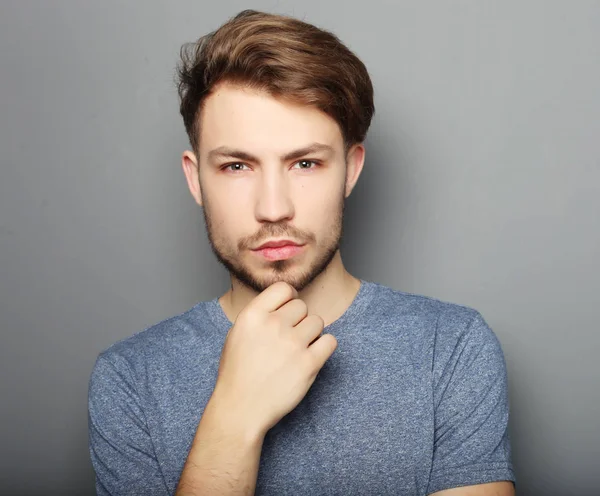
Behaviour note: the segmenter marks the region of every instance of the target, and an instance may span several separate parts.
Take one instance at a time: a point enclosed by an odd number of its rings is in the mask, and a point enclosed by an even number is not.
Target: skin
[[[309,312],[322,316],[326,325],[340,317],[356,295],[361,282],[345,270],[337,245],[341,234],[343,200],[350,195],[362,170],[365,153],[363,144],[355,144],[344,156],[344,142],[338,125],[332,118],[314,109],[279,101],[266,94],[222,84],[205,102],[200,122],[199,157],[190,150],[183,153],[182,164],[190,190],[197,203],[203,208],[211,245],[220,260],[225,260],[231,275],[231,289],[219,299],[227,316],[233,322],[240,311],[262,290],[277,281],[285,281],[300,291],[299,297],[308,304]],[[306,243],[303,253],[275,268],[273,263],[262,260],[248,248],[256,247],[268,239],[290,238]],[[282,156],[317,143],[330,148],[283,161]],[[235,156],[213,155],[221,147],[243,151],[254,156],[258,160],[243,160]],[[255,288],[243,283],[241,270],[254,280]],[[321,273],[322,263],[332,249],[331,260]],[[309,166],[301,160],[312,160],[320,162]]]
[[[218,259],[230,272],[231,288],[218,300],[233,325],[225,341],[215,390],[204,411],[177,489],[177,495],[250,495],[254,493],[262,443],[268,430],[299,403],[312,384],[319,370],[338,346],[335,337],[322,333],[324,327],[341,316],[357,294],[361,282],[345,270],[339,251],[344,200],[350,195],[363,169],[365,150],[362,144],[352,145],[346,153],[340,128],[334,120],[319,110],[275,98],[262,92],[223,83],[205,100],[200,119],[199,153],[184,151],[182,165],[191,194],[203,210],[211,247]],[[289,238],[303,244],[302,252],[288,260],[268,261],[252,250],[268,240]],[[514,494],[512,483],[499,482],[442,491],[435,495],[509,496]]]

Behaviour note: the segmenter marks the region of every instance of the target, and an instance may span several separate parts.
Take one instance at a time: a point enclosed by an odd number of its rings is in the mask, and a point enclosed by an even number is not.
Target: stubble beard
[[[315,242],[314,234],[301,231],[285,223],[264,223],[256,234],[239,242],[237,252],[228,247],[218,236],[211,218],[209,204],[204,203],[203,212],[206,230],[211,248],[217,259],[228,271],[231,275],[244,285],[259,293],[263,291],[272,284],[279,281],[286,281],[299,292],[313,282],[318,275],[325,271],[333,259],[339,248],[343,234],[343,217],[345,204],[343,195],[340,200],[335,219],[329,235],[317,248],[318,252],[317,256],[305,270],[291,272],[296,263],[293,259],[268,262],[269,268],[269,274],[262,276],[254,274],[248,266],[243,263],[240,253],[271,237],[288,237],[307,242]]]

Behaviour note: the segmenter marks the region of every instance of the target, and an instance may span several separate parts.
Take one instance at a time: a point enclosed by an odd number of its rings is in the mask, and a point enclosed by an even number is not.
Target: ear
[[[345,198],[349,197],[357,182],[363,168],[365,157],[365,149],[364,144],[360,143],[352,146],[348,152],[346,158],[346,175]]]
[[[195,154],[191,151],[187,150],[182,153],[182,167],[187,180],[188,186],[192,195],[198,204],[198,205],[203,206],[202,199],[202,192],[200,187],[198,161]]]

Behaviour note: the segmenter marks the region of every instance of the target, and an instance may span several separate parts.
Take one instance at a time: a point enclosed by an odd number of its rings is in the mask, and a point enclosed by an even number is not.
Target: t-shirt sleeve
[[[159,467],[132,374],[124,359],[117,357],[108,358],[101,354],[97,360],[91,375],[89,386],[88,405],[89,444],[91,460],[96,476],[96,491],[99,496],[142,495],[149,496],[169,494]]]
[[[453,349],[448,351],[438,373],[438,379],[434,383],[435,428],[434,435],[434,452],[428,494],[451,488],[506,480],[515,482],[515,478],[511,461],[511,450],[508,430],[509,408],[507,385],[507,375],[504,356],[498,339],[479,313],[476,314],[466,329],[454,343]]]

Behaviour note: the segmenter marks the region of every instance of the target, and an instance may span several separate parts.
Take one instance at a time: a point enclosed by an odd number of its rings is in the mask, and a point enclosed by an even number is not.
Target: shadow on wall
[[[366,160],[361,176],[354,190],[346,202],[344,217],[344,230],[341,245],[341,250],[344,262],[349,271],[358,277],[389,285],[396,275],[411,278],[405,271],[409,269],[411,263],[402,264],[402,259],[397,256],[403,252],[401,240],[411,219],[411,213],[417,202],[414,173],[417,163],[415,142],[405,133],[399,141],[397,128],[393,138],[386,135],[385,125],[378,125],[372,129],[365,143],[366,151]]]

